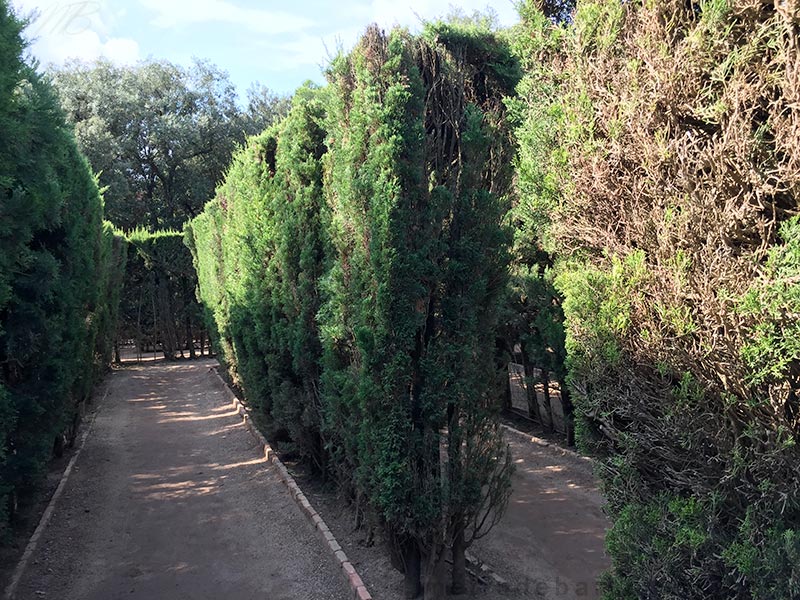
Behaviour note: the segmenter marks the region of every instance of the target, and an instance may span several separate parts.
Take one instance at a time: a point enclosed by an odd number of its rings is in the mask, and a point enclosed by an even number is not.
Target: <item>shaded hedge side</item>
[[[227,365],[236,382],[233,351],[228,328],[228,303],[225,294],[222,252],[222,230],[223,220],[218,200],[214,199],[206,204],[202,213],[184,225],[184,244],[189,248],[198,282],[195,293],[201,312],[215,351],[221,363]],[[237,154],[233,159],[235,165]]]
[[[102,202],[94,176],[79,151],[52,88],[21,59],[23,44],[20,37],[23,24],[14,15],[6,1],[0,4],[0,153],[0,342],[0,535],[6,532],[8,519],[16,509],[18,500],[31,490],[55,449],[57,453],[75,432],[82,405],[106,365],[107,350],[113,331],[118,267],[124,256],[124,243],[102,219]]]
[[[206,345],[206,329],[203,317],[203,311],[196,298],[197,277],[193,265],[192,254],[183,242],[183,233],[169,230],[154,232],[139,229],[129,233],[127,237],[130,247],[125,272],[125,286],[121,307],[119,339],[134,342],[140,355],[160,351],[167,360],[187,357],[194,358]]]
[[[515,96],[505,99],[515,126],[517,153],[514,161],[516,195],[510,216],[514,235],[509,284],[506,295],[500,341],[506,354],[519,357],[528,376],[530,412],[545,424],[549,416],[540,414],[543,409],[548,410],[549,399],[541,407],[530,389],[535,382],[534,369],[541,369],[542,390],[549,396],[551,375],[558,381],[565,414],[568,442],[574,442],[573,408],[566,380],[566,337],[562,304],[564,298],[555,285],[558,256],[550,230],[553,209],[561,194],[559,176],[566,167],[563,150],[559,146],[561,135],[559,124],[564,115],[559,92],[560,77],[557,68],[562,35],[566,28],[553,28],[553,22],[567,21],[575,2],[557,0],[537,1],[518,4],[522,22],[509,32],[511,46],[524,71],[524,76],[517,86]],[[515,354],[514,345],[518,343],[520,352]]]

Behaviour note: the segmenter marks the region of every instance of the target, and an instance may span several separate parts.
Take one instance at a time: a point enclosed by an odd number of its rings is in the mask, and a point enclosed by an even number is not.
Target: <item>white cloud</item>
[[[128,64],[136,62],[140,58],[139,45],[135,40],[128,38],[110,38],[103,41],[98,33],[88,30],[74,35],[51,35],[39,37],[29,48],[31,53],[44,64],[61,64],[70,59],[77,59],[85,61],[91,61],[100,57],[104,57],[119,64]]]
[[[60,35],[79,35],[89,30],[99,33],[107,33],[108,10],[104,1],[92,0],[71,1],[67,0],[13,0],[13,4],[21,16],[35,16],[25,34],[31,38]]]
[[[52,63],[60,64],[68,59],[93,60],[102,56],[119,63],[131,63],[139,59],[139,44],[131,38],[113,37],[111,34],[114,18],[106,0],[14,0],[13,4],[21,16],[35,15],[24,35],[30,41],[29,52],[44,64]]]
[[[111,38],[103,44],[102,55],[116,63],[128,64],[136,62],[140,56],[139,44],[135,40],[128,38]]]
[[[400,24],[418,32],[422,21],[447,15],[453,4],[468,14],[491,5],[498,14],[500,25],[510,25],[518,20],[513,0],[314,0],[282,2],[275,0],[10,0],[23,15],[37,9],[40,16],[27,30],[31,53],[43,63],[62,63],[69,58],[91,60],[104,56],[117,63],[135,62],[147,53],[185,64],[194,56],[207,56],[236,75],[238,85],[245,86],[248,79],[274,80],[278,86],[290,88],[309,77],[320,80],[320,68],[339,47],[350,50],[370,22],[377,22],[384,30]],[[214,39],[208,39],[210,29],[214,31]]]
[[[336,5],[315,11],[304,5],[301,9],[316,15],[320,21],[308,30],[295,34],[275,36],[263,36],[251,40],[247,47],[250,56],[268,56],[269,59],[254,63],[252,68],[259,70],[261,79],[280,78],[287,81],[291,73],[298,74],[296,84],[308,77],[321,82],[320,67],[324,67],[340,48],[346,51],[354,46],[369,24],[374,22],[386,30],[396,25],[408,27],[413,31],[418,31],[424,21],[446,16],[454,5],[445,0],[406,0],[399,2],[395,0],[340,0]],[[518,14],[511,0],[495,0],[491,3],[498,16],[499,24],[505,26],[518,22]],[[469,15],[475,10],[486,11],[488,0],[462,0],[457,7]]]
[[[250,32],[265,34],[276,34],[300,32],[313,25],[312,21],[305,17],[282,11],[275,11],[260,9],[245,8],[226,0],[140,0],[140,5],[156,13],[152,24],[161,28],[174,28],[184,25],[202,23],[225,23],[239,26]]]
[[[271,72],[286,72],[300,69],[304,67],[324,67],[336,54],[340,47],[349,48],[357,41],[364,28],[360,27],[353,27],[322,35],[300,34],[287,41],[264,38],[255,41],[253,47],[257,49],[257,54],[269,56],[270,60],[261,62],[261,67]]]

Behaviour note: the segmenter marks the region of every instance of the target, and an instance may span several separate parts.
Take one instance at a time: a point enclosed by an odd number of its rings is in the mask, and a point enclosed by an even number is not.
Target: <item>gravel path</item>
[[[592,470],[591,462],[553,445],[545,446],[532,442],[530,437],[506,429],[505,438],[510,445],[516,469],[512,482],[513,490],[506,513],[498,525],[472,548],[472,553],[503,577],[525,598],[548,600],[593,600],[600,597],[597,587],[598,577],[611,566],[604,548],[605,534],[611,523],[603,512],[604,499]]]
[[[227,403],[220,383],[207,372],[216,361],[206,360],[174,364],[162,363],[124,368],[111,374],[110,393],[99,410],[95,425],[48,526],[18,588],[16,599],[129,600],[247,600],[343,600],[351,596],[335,563],[292,500],[273,468],[265,461],[232,407]]]
[[[469,548],[469,553],[505,580],[507,585],[502,586],[485,576],[486,586],[469,577],[467,595],[460,597],[466,600],[598,600],[597,579],[611,565],[604,549],[605,534],[610,524],[602,509],[604,502],[590,462],[552,444],[547,446],[531,441],[531,437],[506,430],[505,439],[510,445],[516,468],[512,481],[513,490],[506,513],[492,531]],[[390,564],[387,548],[378,535],[372,540],[365,529],[354,529],[354,509],[339,499],[334,491],[301,474],[295,475],[304,491],[334,533],[375,598],[382,600],[403,600],[403,578]]]

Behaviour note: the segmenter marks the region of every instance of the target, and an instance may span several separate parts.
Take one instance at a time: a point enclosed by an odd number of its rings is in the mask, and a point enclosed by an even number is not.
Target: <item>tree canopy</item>
[[[198,61],[186,68],[164,61],[146,61],[133,66],[118,66],[106,60],[88,64],[74,62],[51,74],[68,119],[73,124],[79,145],[106,189],[104,196],[108,218],[122,229],[131,230],[141,225],[152,231],[182,227],[184,222],[198,214],[220,180],[236,147],[249,135],[263,129],[286,110],[286,101],[259,84],[251,88],[247,110],[239,106],[237,94],[226,73],[208,62]]]

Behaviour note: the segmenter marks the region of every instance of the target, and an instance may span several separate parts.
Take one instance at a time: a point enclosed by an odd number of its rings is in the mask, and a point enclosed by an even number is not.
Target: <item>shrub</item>
[[[798,131],[795,108],[797,55],[794,5],[726,1],[634,3],[601,0],[579,3],[571,29],[545,29],[540,44],[563,40],[551,63],[559,86],[558,145],[550,157],[563,157],[567,168],[548,170],[558,182],[547,232],[563,262],[557,284],[564,297],[571,385],[581,417],[579,435],[582,446],[597,455],[614,526],[608,537],[613,567],[605,582],[607,598],[795,598],[800,592],[797,563],[800,510],[800,476],[797,446],[800,355],[796,342],[797,292]]]
[[[283,121],[251,139],[235,157],[215,200],[187,228],[187,241],[194,254],[200,283],[200,295],[220,337],[220,347],[234,378],[261,415],[270,437],[283,443],[283,449],[295,451],[325,472],[325,454],[319,428],[320,415],[319,383],[321,350],[316,320],[321,294],[319,279],[328,270],[327,209],[322,192],[322,155],[325,151],[324,117],[326,92],[308,84],[297,91],[289,114]]]
[[[519,78],[519,66],[504,41],[480,25],[439,23],[416,37],[399,30],[387,35],[371,27],[353,53],[339,56],[331,66],[327,89],[300,89],[287,118],[247,144],[237,155],[215,199],[186,228],[186,241],[194,253],[202,300],[215,323],[226,360],[248,397],[263,415],[269,432],[333,472],[362,515],[367,510],[388,534],[412,592],[419,592],[421,559],[427,560],[426,597],[435,598],[443,592],[445,552],[453,547],[455,589],[465,586],[464,549],[499,519],[509,493],[510,458],[498,428],[493,352],[500,298],[507,283],[509,231],[503,224],[510,205],[512,143],[503,97],[511,93]]]
[[[409,594],[419,591],[419,556],[426,562],[425,595],[434,599],[442,593],[446,549],[453,548],[455,589],[463,587],[463,549],[501,514],[509,491],[510,460],[497,427],[493,355],[499,299],[506,282],[508,231],[501,225],[509,206],[511,148],[503,100],[518,81],[518,66],[505,43],[489,31],[472,25],[431,24],[418,39],[398,29],[387,36],[373,26],[350,55],[338,57],[331,68],[332,103],[326,164],[326,192],[333,215],[331,235],[335,256],[327,287],[330,297],[320,316],[325,355],[323,378],[324,423],[345,482],[377,512],[402,560]]]

